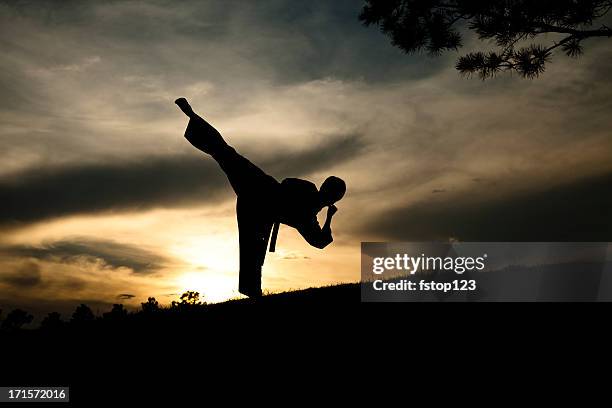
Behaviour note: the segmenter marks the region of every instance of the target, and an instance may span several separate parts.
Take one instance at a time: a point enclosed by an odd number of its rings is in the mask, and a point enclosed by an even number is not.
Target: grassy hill
[[[340,284],[285,292],[266,295],[259,299],[255,302],[266,304],[282,304],[300,302],[329,302],[334,303],[350,301],[360,301],[360,283],[350,283],[346,284]],[[222,306],[231,303],[253,303],[254,301],[250,299],[239,299],[215,304],[215,306]]]
[[[89,394],[108,398],[113,394],[99,395],[101,384],[107,384],[110,390],[124,389],[133,394],[134,378],[147,381],[161,379],[167,387],[167,381],[182,382],[186,372],[198,372],[198,379],[205,371],[215,367],[213,377],[237,376],[246,369],[266,365],[272,353],[286,349],[287,357],[294,360],[294,364],[304,364],[313,344],[326,348],[334,334],[355,332],[360,327],[356,324],[360,302],[359,283],[308,289],[268,295],[256,300],[240,299],[214,304],[176,304],[172,307],[162,307],[130,313],[116,310],[91,318],[84,318],[32,330],[4,331],[0,336],[3,370],[14,384],[54,384],[71,386],[71,399],[77,400]]]
[[[134,312],[129,312],[119,304],[97,316],[85,305],[78,306],[69,321],[61,320],[58,314],[51,314],[42,320],[41,324],[34,328],[27,324],[21,326],[28,329],[19,329],[17,325],[13,327],[5,324],[0,334],[6,336],[23,336],[25,332],[43,332],[47,334],[110,331],[117,329],[124,332],[158,327],[162,325],[201,323],[209,320],[244,319],[252,313],[259,313],[263,311],[270,316],[290,310],[294,313],[299,313],[299,309],[312,310],[330,305],[355,304],[360,302],[360,289],[358,283],[349,283],[265,295],[258,299],[249,298],[228,300],[224,302],[208,304],[200,302],[198,298],[186,298],[167,307],[158,305],[156,301],[144,303],[142,309]]]

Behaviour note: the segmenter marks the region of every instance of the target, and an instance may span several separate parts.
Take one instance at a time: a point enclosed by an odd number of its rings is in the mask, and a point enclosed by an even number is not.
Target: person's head
[[[345,182],[341,179],[334,176],[330,176],[324,181],[319,190],[320,192],[323,205],[328,206],[333,204],[341,199],[344,195],[346,191],[346,186]]]

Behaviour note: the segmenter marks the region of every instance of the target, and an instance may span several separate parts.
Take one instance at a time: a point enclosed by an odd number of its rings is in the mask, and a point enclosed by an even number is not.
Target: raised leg
[[[275,179],[268,175],[257,166],[241,155],[233,148],[227,144],[219,132],[210,124],[194,112],[185,98],[179,98],[175,102],[190,119],[184,136],[193,146],[210,155],[215,159],[226,174],[234,190],[237,195],[252,195],[261,196],[268,187],[277,183]]]

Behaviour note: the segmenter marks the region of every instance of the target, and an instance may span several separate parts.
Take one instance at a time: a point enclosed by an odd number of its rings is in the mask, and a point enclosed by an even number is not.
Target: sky
[[[103,312],[116,302],[134,308],[151,296],[166,304],[186,290],[198,290],[208,303],[238,297],[238,236],[231,188],[216,163],[182,138],[187,119],[172,102],[183,95],[240,152],[276,178],[301,177],[319,184],[332,173],[346,180],[348,189],[333,222],[334,243],[323,250],[309,247],[294,229],[282,225],[276,252],[265,259],[263,289],[273,292],[359,280],[360,241],[492,240],[497,241],[610,241],[612,200],[611,79],[609,72],[612,55],[609,39],[588,40],[585,55],[577,61],[558,54],[541,78],[531,81],[507,74],[486,82],[460,77],[453,67],[457,56],[483,44],[468,36],[464,49],[435,58],[402,53],[374,28],[362,27],[357,18],[363,2],[356,0],[298,2],[286,0],[258,2],[220,1],[0,1],[0,155],[0,310],[21,307],[36,313],[57,310],[66,313],[81,302]]]

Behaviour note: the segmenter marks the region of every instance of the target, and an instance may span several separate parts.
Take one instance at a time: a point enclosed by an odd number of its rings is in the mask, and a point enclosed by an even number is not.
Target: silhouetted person
[[[261,272],[271,231],[270,251],[274,253],[279,222],[296,228],[310,245],[321,249],[332,243],[331,220],[337,209],[334,204],[343,197],[346,187],[344,181],[337,177],[332,176],[326,179],[319,189],[311,182],[295,178],[288,178],[279,183],[228,145],[218,131],[194,112],[184,97],[175,102],[190,119],[185,134],[186,139],[195,147],[213,157],[227,176],[231,185],[237,196],[236,208],[239,231],[240,259],[239,292],[253,298],[261,295]],[[322,229],[317,220],[317,213],[328,206],[327,218]]]

